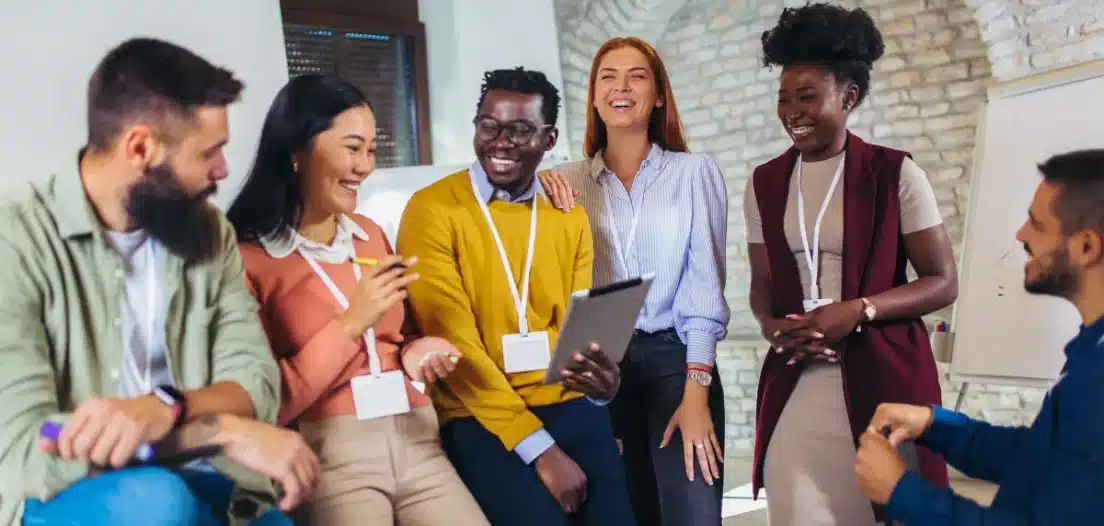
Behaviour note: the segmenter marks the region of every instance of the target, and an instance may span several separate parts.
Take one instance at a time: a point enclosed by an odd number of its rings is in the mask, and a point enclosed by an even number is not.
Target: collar
[[[285,228],[279,232],[271,235],[262,237],[259,241],[266,252],[275,259],[282,259],[302,249],[317,259],[329,263],[340,263],[346,261],[356,253],[353,243],[353,237],[365,242],[370,238],[365,230],[358,224],[346,215],[342,215],[338,220],[336,237],[332,243],[327,245],[311,240],[303,236],[297,231],[290,228]]]
[[[1080,332],[1066,345],[1065,350],[1068,359],[1079,354],[1098,349],[1104,350],[1104,316],[1091,324],[1086,326],[1082,326]]]
[[[666,160],[666,151],[661,148],[655,143],[651,143],[648,154],[641,164],[640,171],[643,174],[658,172],[662,167]],[[599,181],[601,176],[605,174],[615,175],[607,166],[604,159],[605,150],[599,150],[592,158],[588,173],[595,181]],[[656,169],[645,171],[645,167],[653,167]]]
[[[53,207],[54,215],[57,220],[59,232],[63,238],[67,238],[88,235],[100,229],[99,222],[88,199],[80,172],[80,161],[86,150],[82,148],[78,153],[74,162],[67,162],[55,174],[53,183],[55,199]]]
[[[543,187],[539,183],[538,179],[534,176],[533,181],[528,189],[516,198],[511,199],[508,193],[503,190],[494,188],[490,181],[488,176],[478,161],[473,162],[469,170],[469,174],[479,191],[479,197],[485,203],[489,203],[495,200],[498,200],[515,203],[524,202],[533,199],[535,195],[544,195]]]

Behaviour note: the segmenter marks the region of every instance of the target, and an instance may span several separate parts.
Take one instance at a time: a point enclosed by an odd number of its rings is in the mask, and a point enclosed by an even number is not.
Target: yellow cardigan
[[[396,248],[400,255],[419,258],[413,269],[421,277],[409,286],[409,299],[423,335],[441,337],[453,343],[464,355],[456,370],[434,390],[433,399],[443,422],[456,417],[474,416],[484,427],[497,436],[508,450],[544,425],[529,409],[563,402],[582,396],[558,384],[542,385],[543,371],[506,374],[503,366],[502,336],[518,332],[517,317],[502,261],[485,218],[474,195],[469,172],[465,170],[449,176],[417,192],[407,204],[400,225]],[[593,243],[587,216],[581,206],[566,213],[554,208],[543,195],[538,200],[538,221],[527,311],[529,331],[547,331],[552,348],[565,318],[569,296],[573,291],[592,287]],[[521,286],[529,233],[532,201],[513,203],[496,200],[487,204],[508,255],[515,280]]]

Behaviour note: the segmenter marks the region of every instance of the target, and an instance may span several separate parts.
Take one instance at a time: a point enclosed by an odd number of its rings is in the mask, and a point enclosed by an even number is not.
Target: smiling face
[[[473,146],[479,162],[489,178],[492,185],[515,195],[528,188],[545,153],[554,147],[558,133],[554,127],[545,124],[542,113],[543,100],[541,94],[530,94],[498,89],[492,89],[487,91],[475,121]]]
[[[829,158],[842,150],[846,136],[846,121],[850,110],[854,108],[859,94],[858,89],[855,85],[842,86],[833,75],[819,65],[795,64],[786,68],[781,75],[781,84],[778,94],[777,114],[787,133],[806,161],[815,161]]]
[[[298,167],[297,172],[302,179],[304,210],[304,215],[350,214],[356,209],[359,185],[376,167],[376,122],[373,112],[369,107],[361,105],[350,108],[334,117],[330,128],[314,137],[305,152],[293,156],[293,161]]]
[[[1028,212],[1028,218],[1018,231],[1016,237],[1023,245],[1029,257],[1025,267],[1024,287],[1030,293],[1048,295],[1072,299],[1079,287],[1080,273],[1071,260],[1070,253],[1070,245],[1074,243],[1069,236],[1063,234],[1061,222],[1055,211],[1059,190],[1057,186],[1044,181],[1038,186]]]
[[[611,50],[604,55],[598,64],[593,86],[592,100],[595,109],[607,128],[646,129],[654,109],[662,106],[662,101],[658,99],[655,75],[646,56],[635,48],[626,46]]]

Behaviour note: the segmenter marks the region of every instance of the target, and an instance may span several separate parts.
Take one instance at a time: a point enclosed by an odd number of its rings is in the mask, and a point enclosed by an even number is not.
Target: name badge
[[[803,306],[806,313],[807,313],[820,307],[828,305],[833,303],[833,299],[821,298],[823,299],[813,300],[807,299],[803,300]]]
[[[547,369],[551,359],[548,333],[544,331],[521,334],[510,334],[503,336],[502,342],[504,365],[505,372],[509,374],[533,371],[542,371]]]
[[[366,420],[407,413],[411,408],[405,385],[405,377],[401,371],[388,371],[376,376],[370,374],[354,377],[351,381],[357,418],[361,420]]]

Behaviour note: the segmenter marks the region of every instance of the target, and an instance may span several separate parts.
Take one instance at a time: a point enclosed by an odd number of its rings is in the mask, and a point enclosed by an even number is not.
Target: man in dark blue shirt
[[[1102,524],[1100,509],[1104,499],[1104,150],[1083,150],[1053,157],[1038,167],[1044,178],[1035,193],[1027,219],[1016,235],[1030,256],[1024,272],[1027,292],[1062,297],[1075,305],[1083,318],[1082,331],[1065,347],[1066,363],[1058,380],[1047,395],[1032,427],[998,427],[941,408],[893,404],[881,404],[861,440],[855,468],[859,484],[872,501],[887,505],[887,513],[911,526],[942,525],[1065,525]],[[936,488],[907,469],[894,446],[912,438],[944,456],[949,463],[967,475],[999,484],[999,491],[988,509],[945,488]],[[888,439],[880,433],[888,427]]]

